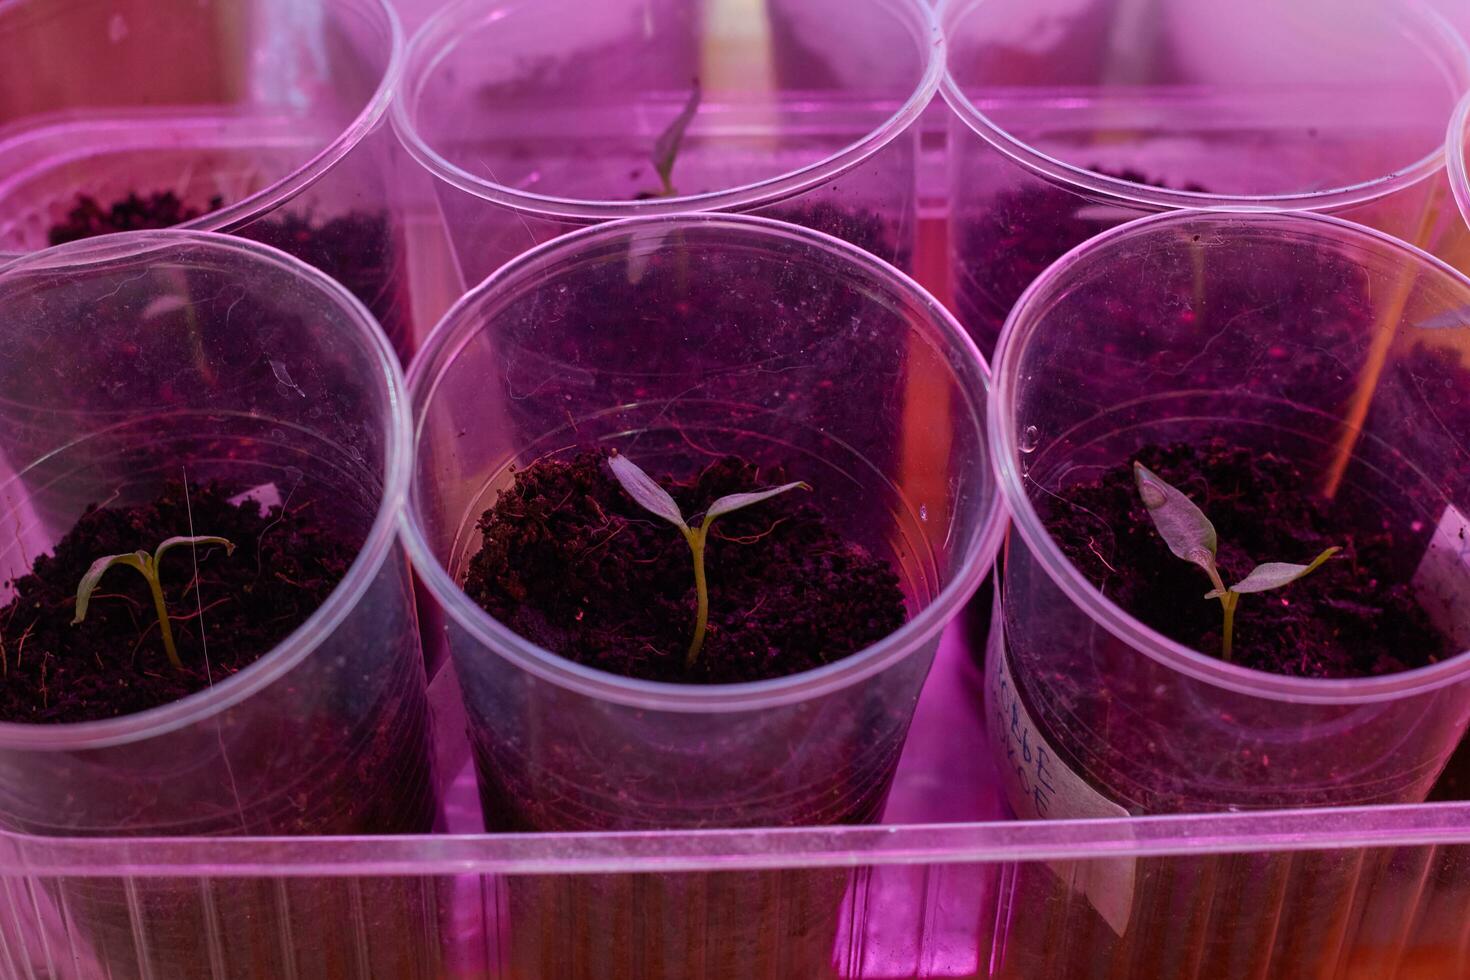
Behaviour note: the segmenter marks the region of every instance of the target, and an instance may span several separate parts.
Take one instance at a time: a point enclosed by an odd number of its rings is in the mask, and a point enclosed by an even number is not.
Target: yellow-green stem
[[[155,568],[145,574],[153,599],[160,628],[160,632],[167,657],[174,668],[182,671],[184,669],[176,648],[162,588]]]
[[[694,633],[686,660],[686,666],[692,668],[696,662],[702,647],[707,631],[709,602],[704,560],[705,546],[709,524],[707,519],[699,529],[686,531],[685,535],[692,551],[697,602],[697,613]]]
[[[1224,622],[1222,642],[1222,658],[1226,663],[1232,659],[1233,624],[1235,608],[1240,595],[1226,588],[1217,568],[1212,554],[1200,554],[1191,557],[1202,567],[1209,577],[1212,584],[1218,592],[1224,615]]]
[[[1239,593],[1227,592],[1220,597],[1224,614],[1224,620],[1222,646],[1222,659],[1227,663],[1231,661],[1232,653],[1234,614],[1239,598]]]

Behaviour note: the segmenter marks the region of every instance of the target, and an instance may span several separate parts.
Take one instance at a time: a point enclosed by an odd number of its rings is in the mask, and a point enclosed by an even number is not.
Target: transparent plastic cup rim
[[[645,709],[690,713],[738,712],[792,704],[839,690],[882,672],[939,634],[980,584],[998,552],[1007,520],[999,495],[993,491],[972,545],[941,592],[900,628],[873,645],[826,666],[770,680],[734,684],[690,685],[634,679],[579,665],[521,637],[471,601],[435,555],[419,518],[417,480],[413,482],[401,524],[411,563],[443,609],[480,644],[537,677],[594,698]],[[548,281],[550,268],[582,253],[587,246],[650,229],[718,229],[756,239],[795,241],[832,254],[858,273],[887,279],[893,296],[911,303],[939,332],[941,340],[959,349],[971,376],[956,378],[958,385],[975,384],[971,417],[988,413],[989,369],[974,342],[937,300],[905,274],[877,258],[827,234],[767,218],[747,215],[690,214],[626,219],[585,228],[543,244],[505,265],[457,303],[432,331],[411,366],[407,384],[413,407],[415,448],[421,435],[424,408],[431,402],[442,375],[480,331],[476,308],[506,290]]]
[[[111,837],[43,836],[0,831],[0,869],[34,878],[95,878],[220,879],[423,878],[428,876],[637,874],[930,865],[989,865],[1076,859],[1171,857],[1197,858],[1205,854],[1285,854],[1354,848],[1391,848],[1470,844],[1470,801],[1071,819],[721,829],[314,836]]]
[[[284,677],[320,646],[363,599],[396,542],[397,521],[405,501],[412,468],[409,415],[402,373],[390,341],[361,301],[325,273],[273,247],[223,234],[193,230],[168,229],[121,232],[49,248],[0,264],[0,283],[12,272],[76,268],[181,248],[199,256],[233,254],[262,269],[272,267],[292,275],[336,305],[372,357],[388,410],[385,420],[383,489],[377,513],[360,550],[340,583],[306,621],[253,664],[215,685],[161,706],[116,718],[74,723],[30,724],[0,721],[0,748],[62,752],[105,748],[163,735],[211,717],[247,699]]]
[[[1314,679],[1273,674],[1222,661],[1167,638],[1135,619],[1087,581],[1056,544],[1029,499],[1019,467],[1014,415],[1020,361],[1028,340],[1042,321],[1031,313],[1076,267],[1091,263],[1124,241],[1202,222],[1220,225],[1310,224],[1335,238],[1352,240],[1458,281],[1470,299],[1470,280],[1434,256],[1379,231],[1334,217],[1307,212],[1239,214],[1199,211],[1159,213],[1119,225],[1072,249],[1032,283],[1014,307],[1003,328],[997,346],[994,387],[987,417],[991,456],[1001,494],[1023,542],[1066,596],[1119,640],[1166,667],[1218,687],[1261,698],[1296,703],[1351,704],[1393,700],[1427,692],[1470,678],[1470,650],[1437,664],[1384,676],[1346,679]]]
[[[174,226],[174,230],[235,231],[294,197],[320,179],[377,127],[385,115],[401,75],[405,43],[400,19],[387,0],[323,0],[328,16],[334,9],[345,5],[373,11],[388,31],[387,63],[372,96],[351,123],[333,140],[287,176],[248,196],[199,217]]]
[[[639,201],[593,200],[536,194],[475,176],[442,156],[419,131],[414,118],[420,90],[450,51],[475,26],[495,22],[543,5],[545,0],[461,0],[437,12],[409,41],[405,72],[391,110],[392,123],[408,153],[437,178],[469,194],[528,215],[584,222],[707,211],[743,211],[778,202],[825,183],[856,167],[905,132],[932,101],[944,72],[945,44],[935,14],[925,0],[852,0],[856,3],[880,3],[908,19],[913,41],[919,46],[926,65],[909,96],[888,120],[855,142],[825,158],[776,177],[713,192]]]
[[[1443,144],[1407,168],[1356,184],[1310,192],[1273,195],[1222,195],[1153,187],[1124,180],[1074,165],[1039,150],[999,126],[974,104],[947,68],[940,85],[941,96],[960,119],[990,145],[1021,166],[1048,179],[1096,194],[1152,210],[1201,209],[1242,212],[1332,211],[1381,199],[1432,177],[1447,164]],[[1403,4],[1388,4],[1393,16],[1414,16],[1427,39],[1438,48],[1447,68],[1459,76],[1451,93],[1470,89],[1470,47],[1444,16],[1414,0]],[[940,0],[938,15],[948,38],[953,27],[988,0]]]
[[[1470,227],[1470,88],[1451,120],[1447,142],[1449,159],[1448,163],[1451,187],[1466,225]]]

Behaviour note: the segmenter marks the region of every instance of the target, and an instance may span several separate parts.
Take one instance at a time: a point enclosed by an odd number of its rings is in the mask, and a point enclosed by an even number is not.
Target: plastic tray
[[[537,972],[527,961],[510,899],[512,882],[547,892],[594,880],[611,895],[637,896],[739,873],[798,889],[803,876],[841,874],[846,886],[832,958],[834,975],[846,978],[1062,977],[1074,974],[1057,964],[1085,964],[1089,935],[1066,924],[1087,913],[1065,888],[1041,906],[1026,900],[1016,883],[1057,869],[1074,881],[1124,861],[1166,878],[1227,854],[1261,870],[1261,891],[1209,910],[1191,928],[1201,950],[1187,976],[1297,977],[1290,939],[1306,935],[1320,953],[1312,977],[1470,978],[1470,803],[1087,821],[1017,822],[1005,820],[979,710],[978,677],[962,623],[949,631],[921,702],[882,826],[622,834],[484,835],[482,831],[454,676],[440,663],[432,687],[446,832],[431,837],[254,839],[250,838],[87,839],[34,838],[0,832],[0,978],[205,977],[381,977],[395,947],[419,953],[415,974],[451,977],[610,977],[574,943],[550,953],[564,967]],[[133,934],[137,963],[101,962],[75,916],[75,895],[97,881],[115,885]],[[181,918],[204,923],[202,958],[187,975],[164,967],[137,902],[168,884]],[[918,274],[942,300],[948,297],[942,197],[921,196]],[[634,901],[603,908],[578,933],[654,937],[668,924],[668,906]],[[383,893],[413,896],[422,913],[414,934],[373,928],[374,901]],[[683,907],[681,962],[719,944],[719,920]],[[708,976],[790,979],[779,950],[757,962],[708,963]],[[943,188],[943,105],[930,109],[941,125],[925,127],[922,187]],[[1231,916],[1248,902],[1270,936],[1234,934]],[[1058,923],[1051,945],[1016,949],[1037,921]],[[345,912],[317,931],[302,895]],[[253,973],[236,953],[243,946],[258,948],[277,969]],[[670,958],[644,960],[634,977],[678,976]],[[1124,964],[1112,973],[1100,959],[1083,976],[1166,976]],[[1332,866],[1334,889],[1315,891],[1323,866]],[[258,901],[232,902],[243,884]]]
[[[432,685],[442,769],[455,775],[444,786],[446,834],[431,837],[287,839],[56,839],[0,834],[0,976],[31,978],[118,976],[93,960],[85,935],[73,928],[67,896],[93,879],[121,879],[130,904],[139,879],[173,879],[205,923],[211,955],[197,976],[237,976],[227,953],[262,920],[260,909],[221,900],[242,879],[263,879],[278,901],[272,935],[250,941],[282,944],[284,961],[309,960],[314,943],[349,947],[341,975],[371,977],[384,943],[410,944],[442,959],[432,970],[448,977],[527,976],[514,945],[505,887],[512,877],[552,886],[594,875],[612,889],[728,872],[798,875],[842,868],[848,883],[833,960],[842,978],[985,977],[1002,958],[1013,915],[1049,911],[1024,906],[1009,885],[1030,865],[1076,859],[1092,863],[1147,857],[1155,870],[1197,862],[1207,855],[1239,854],[1285,866],[1281,891],[1322,858],[1352,865],[1347,897],[1292,908],[1294,929],[1324,930],[1337,943],[1335,961],[1322,977],[1470,977],[1470,803],[1072,822],[1004,822],[975,701],[976,670],[959,624],[948,633],[916,718],[883,826],[605,835],[483,835],[452,674],[441,670]],[[388,879],[417,889],[424,898],[423,936],[383,935],[368,928],[371,897]],[[302,885],[339,895],[356,927],[346,936],[292,928],[292,899]],[[634,933],[660,927],[658,905],[606,910]],[[717,921],[687,929],[705,941],[717,940]],[[1291,976],[1266,960],[1253,976]],[[135,976],[172,975],[141,962]],[[648,962],[649,975],[666,975]]]

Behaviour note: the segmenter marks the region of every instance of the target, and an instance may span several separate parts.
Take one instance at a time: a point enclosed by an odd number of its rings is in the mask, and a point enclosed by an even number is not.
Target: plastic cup
[[[466,282],[475,283],[526,249],[582,226],[605,220],[696,211],[750,211],[809,226],[847,240],[901,267],[908,267],[915,247],[918,137],[914,123],[937,91],[944,46],[933,14],[925,0],[770,0],[757,11],[711,0],[613,0],[590,7],[579,0],[459,0],[432,17],[412,40],[393,120],[406,149],[435,176],[443,213]],[[654,165],[658,141],[689,104],[697,83],[701,96],[665,187]]]
[[[1457,109],[1450,126],[1447,141],[1449,156],[1449,170],[1455,198],[1466,223],[1470,225],[1470,93],[1468,93]]]
[[[493,830],[546,831],[778,826],[868,822],[878,818],[941,630],[982,579],[1003,532],[982,436],[987,382],[985,364],[948,314],[901,273],[829,236],[763,218],[692,215],[613,223],[567,236],[518,259],[464,298],[431,336],[411,374],[418,458],[405,527],[413,565],[444,613],[445,639],[462,684],[487,827]],[[511,632],[469,600],[458,585],[480,541],[474,524],[519,467],[578,445],[619,448],[653,471],[687,473],[726,453],[786,466],[852,539],[894,563],[908,599],[910,622],[880,642],[828,667],[760,683],[688,686],[619,677],[571,663]],[[632,903],[646,913],[656,896],[625,883],[576,883],[583,893],[521,897],[518,961],[534,975],[583,975],[574,964],[674,962],[668,976],[703,974],[703,962],[743,977],[792,953],[814,976],[827,975],[845,872],[691,876],[656,900],[691,913],[651,916],[637,944],[621,943],[620,912]],[[576,931],[555,908],[583,910]],[[573,940],[536,946],[564,929]],[[724,301],[704,297],[701,284],[718,290]]]
[[[1460,229],[1462,244],[1459,249],[1446,258],[1450,263],[1470,275],[1470,94],[1466,95],[1451,122],[1448,139],[1450,181],[1465,225]],[[1470,737],[1466,737],[1452,757],[1431,795],[1431,800],[1470,800]]]
[[[1001,615],[987,663],[987,715],[1012,807],[1019,816],[1056,818],[1422,802],[1470,721],[1470,652],[1416,670],[1359,679],[1298,678],[1254,671],[1184,647],[1133,618],[1084,578],[1043,524],[1036,503],[1129,458],[1142,446],[1217,438],[1293,460],[1341,514],[1359,514],[1395,531],[1415,595],[1437,625],[1469,650],[1470,566],[1463,560],[1470,500],[1470,338],[1470,280],[1411,246],[1364,227],[1316,215],[1201,213],[1156,216],[1114,230],[1070,252],[1027,291],[1001,336],[990,432],[1002,491],[1015,519],[1007,550]],[[1337,949],[1329,931],[1351,908],[1359,862],[1331,858],[1297,863],[1284,856],[1225,856],[1168,866],[1149,860],[1108,862],[1095,871],[1028,869],[1013,896],[1011,960],[1050,976],[1106,964],[1132,964],[1145,975],[1179,976],[1177,965],[1230,948],[1219,975],[1251,975],[1274,954],[1283,977],[1315,975]],[[1273,937],[1295,936],[1289,951],[1273,951]]]
[[[186,230],[124,233],[35,253],[0,268],[0,458],[0,515],[9,531],[0,547],[5,603],[14,595],[8,583],[55,543],[90,503],[140,503],[154,499],[165,482],[183,479],[305,505],[361,549],[339,586],[310,618],[255,664],[203,691],[146,712],[75,724],[0,723],[0,823],[11,830],[44,835],[130,837],[239,834],[257,836],[418,833],[431,831],[436,815],[424,678],[408,568],[394,532],[410,471],[408,422],[398,367],[385,337],[359,302],[326,276],[281,252],[242,239]],[[269,882],[222,882],[216,900],[257,909],[258,933],[213,935],[196,887],[185,881],[78,879],[61,884],[59,900],[114,976],[180,975],[209,965],[211,943],[225,943],[228,975],[320,975],[348,949],[346,885],[330,881],[280,897]],[[378,936],[421,935],[422,898],[405,883],[396,903],[380,898],[368,912]],[[373,946],[380,967],[396,976],[399,963],[433,960],[415,941]],[[337,939],[283,946],[279,929]]]
[[[402,160],[384,116],[401,64],[403,41],[396,17],[384,0],[329,0],[307,5],[251,0],[180,4],[135,0],[16,0],[0,8],[0,47],[7,51],[0,77],[0,251],[28,252],[47,246],[84,195],[105,211],[130,195],[175,194],[188,216],[178,227],[233,233],[282,248],[337,278],[369,307],[405,358],[414,346],[405,240],[410,205],[428,198],[427,182]]]
[[[1470,11],[1455,0],[1428,0],[1430,6],[1437,10],[1454,26],[1458,29],[1463,36],[1470,37]]]
[[[1018,686],[1064,759],[1132,812],[1273,806],[1410,802],[1421,799],[1470,716],[1470,658],[1460,657],[1417,670],[1353,680],[1294,678],[1252,671],[1185,648],[1136,622],[1084,580],[1047,534],[1032,501],[1122,460],[1145,444],[1218,437],[1291,459],[1346,512],[1361,504],[1411,540],[1404,567],[1420,572],[1437,545],[1432,534],[1470,510],[1470,429],[1454,423],[1470,406],[1455,383],[1470,373],[1460,355],[1470,327],[1455,320],[1470,300],[1470,280],[1406,244],[1358,226],[1314,215],[1163,215],[1131,224],[1074,251],[1036,283],[1014,313],[1002,343],[992,435],[1000,477],[1017,525],[1007,555],[1004,635]],[[1426,610],[1458,605],[1470,569],[1413,579]],[[1129,708],[1112,711],[1110,730],[1123,735],[1149,734],[1156,754],[1120,753],[1099,730],[1100,700],[1130,694]],[[1059,671],[1097,680],[1094,692],[1077,701],[1049,689]],[[1351,291],[1365,303],[1357,317],[1324,308],[1321,296]],[[1211,763],[1244,749],[1271,758],[1231,774]],[[1126,299],[1127,311],[1111,321],[1096,316],[1097,305]],[[1458,620],[1442,628],[1459,638]]]
[[[1460,229],[1464,238],[1470,238],[1470,93],[1466,94],[1451,121],[1447,142],[1449,158],[1448,168],[1451,186],[1465,226]],[[1466,243],[1464,249],[1448,260],[1470,275],[1470,243]]]
[[[946,0],[940,12],[950,49],[942,93],[951,107],[952,270],[958,315],[988,354],[1011,307],[1029,283],[1070,248],[1111,227],[1154,213],[1183,209],[1310,211],[1330,214],[1378,228],[1446,258],[1454,243],[1441,133],[1458,97],[1470,87],[1470,57],[1464,41],[1440,15],[1418,3],[1383,3],[1376,0],[1308,0],[1287,4],[1258,0],[1119,4],[1104,0]]]

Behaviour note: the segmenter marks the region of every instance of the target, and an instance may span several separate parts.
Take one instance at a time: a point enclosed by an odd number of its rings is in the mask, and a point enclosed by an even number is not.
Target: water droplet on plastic
[[[1029,425],[1024,430],[1020,439],[1019,448],[1021,452],[1030,454],[1035,451],[1039,444],[1039,431],[1036,425]]]
[[[919,510],[919,517],[921,521],[927,522],[928,518],[927,506],[921,503]]]

